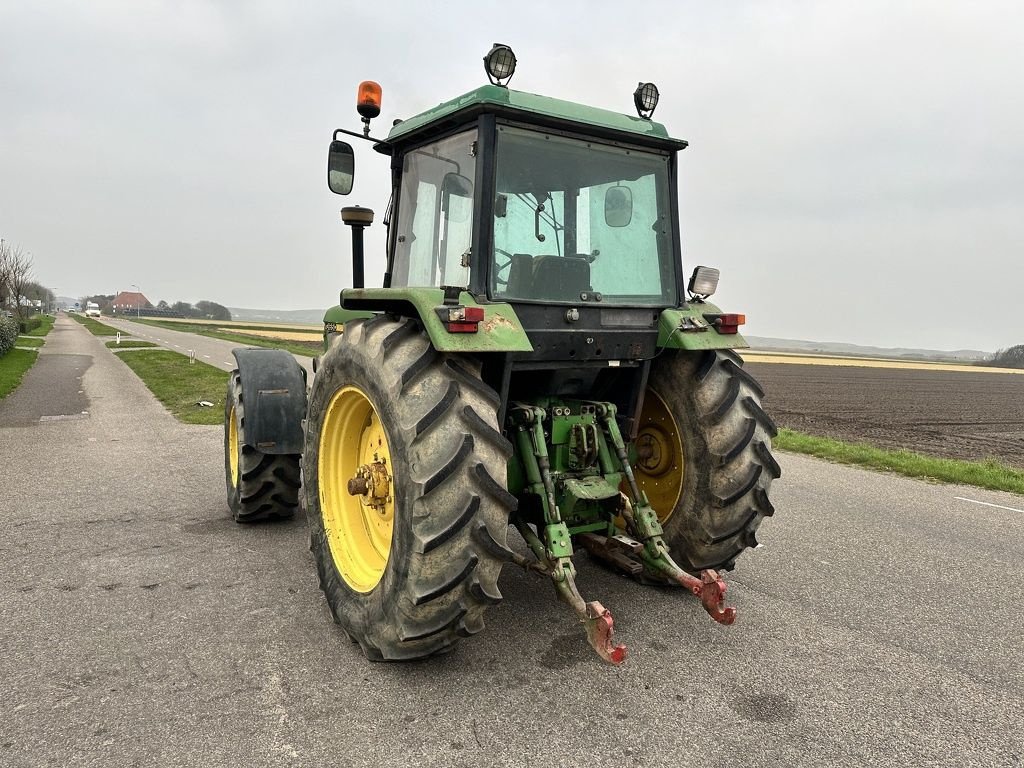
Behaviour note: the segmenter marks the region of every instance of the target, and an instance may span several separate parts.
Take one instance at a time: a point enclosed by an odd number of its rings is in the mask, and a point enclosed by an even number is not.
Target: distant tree
[[[196,303],[195,307],[200,316],[208,319],[226,321],[231,321],[231,316],[230,312],[226,307],[211,301],[203,300]]]
[[[1024,369],[1024,344],[1020,344],[1000,351],[996,353],[991,361],[992,365],[1000,367]]]
[[[0,269],[3,278],[8,304],[12,306],[19,320],[23,319],[28,313],[22,305],[22,299],[25,295],[25,290],[31,282],[32,270],[32,258],[19,246],[14,246],[4,243],[2,247],[3,253],[2,257],[3,265]]]
[[[171,309],[185,317],[191,317],[195,316],[196,310],[189,302],[178,301],[171,305]]]
[[[10,270],[10,253],[13,247],[3,239],[0,239],[0,308],[8,307],[10,293],[8,285],[8,278]]]
[[[31,281],[25,286],[23,296],[32,301],[40,301],[44,307],[48,307],[54,303],[56,298],[54,292],[37,282]]]
[[[170,307],[166,301],[162,300],[160,300],[157,305],[157,308],[163,310],[170,309]]]

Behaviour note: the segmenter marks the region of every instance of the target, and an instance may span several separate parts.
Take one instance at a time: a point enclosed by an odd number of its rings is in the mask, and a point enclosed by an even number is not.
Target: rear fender
[[[459,294],[458,304],[465,307],[481,307],[484,311],[484,320],[479,323],[477,331],[473,333],[454,333],[448,331],[437,312],[439,308],[445,307],[445,291],[440,288],[373,288],[369,289],[345,289],[341,295],[341,306],[349,310],[364,310],[393,313],[401,316],[418,318],[422,323],[435,349],[444,352],[476,353],[481,352],[533,352],[533,347],[522,324],[511,305],[506,303],[477,303],[470,293],[463,291]]]
[[[303,445],[303,421],[307,408],[306,387],[306,372],[290,354],[282,350],[239,348],[231,351],[237,362],[241,380],[245,419],[246,444],[265,454],[301,454]]]
[[[694,302],[683,307],[666,309],[660,314],[657,347],[690,350],[726,349],[741,349],[750,347],[741,334],[720,334],[713,322],[713,316],[722,313],[717,306],[706,302],[700,303]]]

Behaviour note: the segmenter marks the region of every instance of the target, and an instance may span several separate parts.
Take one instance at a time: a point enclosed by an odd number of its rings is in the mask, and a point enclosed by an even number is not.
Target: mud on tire
[[[224,430],[225,478],[228,503],[233,519],[240,523],[293,518],[298,507],[300,482],[300,457],[296,455],[278,455],[266,454],[245,443],[245,409],[239,370],[232,371],[228,381],[225,408]],[[234,452],[231,437],[233,420],[236,433]]]
[[[320,362],[310,397],[303,462],[307,515],[320,584],[335,620],[371,660],[395,660],[422,657],[447,651],[461,638],[484,629],[483,612],[501,599],[497,584],[507,533],[508,518],[517,501],[506,490],[506,463],[513,449],[497,428],[498,395],[480,380],[479,363],[468,357],[435,352],[418,321],[382,316],[349,322]],[[366,593],[353,589],[335,564],[321,509],[321,470],[319,457],[326,412],[334,396],[345,387],[356,387],[369,400],[387,437],[393,471],[394,516],[390,551],[379,582]]]
[[[679,429],[684,459],[682,485],[676,504],[664,526],[666,539],[681,566],[695,572],[707,568],[731,570],[740,552],[757,545],[756,532],[763,519],[775,512],[768,495],[772,481],[782,473],[771,452],[771,440],[777,433],[776,426],[760,405],[764,392],[755,379],[742,368],[742,359],[730,350],[665,353],[653,365],[648,388],[661,398]]]

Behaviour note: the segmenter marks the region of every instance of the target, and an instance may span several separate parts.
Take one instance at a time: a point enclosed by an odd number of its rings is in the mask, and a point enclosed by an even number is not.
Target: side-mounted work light
[[[634,103],[640,117],[645,119],[649,119],[657,106],[660,94],[656,85],[650,82],[646,83],[640,82],[633,95],[634,99]]]
[[[494,85],[505,86],[514,74],[517,60],[511,48],[505,44],[495,43],[492,48],[484,58],[485,68],[490,82]]]
[[[717,289],[720,276],[720,270],[711,267],[701,266],[697,266],[692,273],[688,286],[688,292],[695,298],[701,300],[705,299],[714,294]]]

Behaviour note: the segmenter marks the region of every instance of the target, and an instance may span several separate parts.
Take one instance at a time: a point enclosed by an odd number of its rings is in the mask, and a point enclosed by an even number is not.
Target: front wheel
[[[747,548],[757,546],[755,534],[764,517],[775,513],[768,495],[772,481],[780,476],[781,470],[771,452],[771,442],[777,428],[759,404],[764,393],[754,378],[742,368],[742,359],[732,351],[678,352],[668,350],[653,364],[641,416],[637,441],[637,479],[663,524],[666,540],[681,566],[695,572],[708,568],[732,570],[737,557]]]
[[[462,637],[481,631],[485,608],[501,599],[497,584],[514,498],[506,490],[506,465],[512,447],[497,429],[497,395],[481,381],[477,361],[436,352],[417,321],[380,316],[351,322],[320,361],[310,397],[303,464],[311,545],[325,597],[336,621],[372,660],[409,659],[445,652]]]
[[[228,504],[234,521],[244,523],[293,518],[298,505],[300,478],[299,455],[279,455],[263,453],[246,442],[245,408],[240,372],[236,369],[230,375],[227,386],[224,427],[224,469]]]

